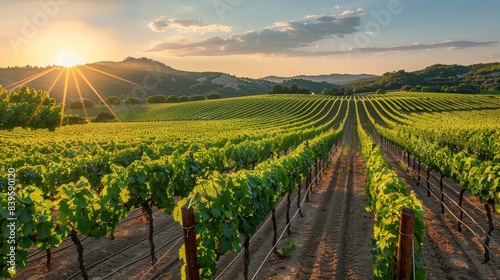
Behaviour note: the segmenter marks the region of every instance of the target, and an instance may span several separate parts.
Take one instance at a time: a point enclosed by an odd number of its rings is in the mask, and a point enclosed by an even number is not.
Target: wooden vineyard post
[[[462,230],[463,214],[463,210],[462,205],[464,194],[466,190],[467,189],[462,189],[460,192],[459,198],[459,202],[458,204],[460,212],[459,219],[458,223],[457,221],[458,231],[461,232]]]
[[[408,208],[403,208],[400,212],[400,218],[401,216],[399,231],[398,249],[397,258],[397,279],[410,279],[412,259],[414,247],[413,245],[414,225],[415,215],[414,211]]]
[[[441,207],[443,215],[445,213],[444,200],[443,184],[443,180],[444,176],[443,173],[440,173],[440,184],[441,200]]]
[[[420,175],[421,168],[420,159],[418,162],[417,177],[417,182],[416,186],[419,186],[420,185],[421,173]]]
[[[483,263],[488,263],[490,259],[489,252],[489,245],[491,237],[490,237],[492,232],[494,228],[493,222],[491,214],[490,205],[488,204],[493,203],[494,206],[494,201],[490,200],[484,204],[488,221],[488,231],[485,238],[484,245],[484,255],[485,259],[484,259]]]
[[[308,175],[306,177],[306,202],[308,202],[311,200],[309,199],[310,193],[310,187],[309,189],[311,182],[310,183],[311,177],[311,171],[309,168]]]
[[[428,185],[426,185],[427,189],[427,196],[430,197],[431,195],[431,189],[429,180],[430,176],[430,171],[433,169],[431,168],[430,168],[426,170],[427,172],[426,184]]]
[[[187,273],[186,273],[189,280],[200,280],[199,269],[197,262],[197,255],[196,234],[194,230],[195,224],[194,211],[192,207],[188,208],[185,205],[182,209],[182,214],[183,228],[185,249],[186,259]]]
[[[309,202],[309,198],[310,192],[309,186],[311,183],[311,168],[309,168],[308,173],[306,177],[306,202]],[[306,148],[309,149],[308,139],[307,141],[306,139]]]

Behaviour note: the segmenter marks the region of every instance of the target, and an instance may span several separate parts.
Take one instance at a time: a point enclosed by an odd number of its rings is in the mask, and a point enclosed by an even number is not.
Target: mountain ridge
[[[315,82],[325,82],[336,85],[344,85],[351,82],[362,79],[370,78],[379,77],[379,76],[371,74],[342,74],[332,73],[334,74],[310,75],[299,75],[288,77],[283,77],[271,75],[272,76],[268,76],[261,78],[277,83],[281,83],[287,80],[301,79],[305,80],[309,80]]]

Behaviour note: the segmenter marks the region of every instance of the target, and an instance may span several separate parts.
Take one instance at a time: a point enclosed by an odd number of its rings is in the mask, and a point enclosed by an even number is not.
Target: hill
[[[366,74],[329,74],[327,75],[301,75],[290,77],[268,76],[263,78],[263,79],[277,83],[281,83],[287,80],[307,80],[320,83],[325,82],[330,84],[343,85],[347,84],[347,83],[362,79],[372,78],[377,77],[376,75]]]
[[[344,86],[354,93],[376,91],[377,89],[398,90],[405,86],[409,89],[416,89],[420,92],[423,87],[425,91],[462,92],[466,93],[477,92],[481,90],[500,90],[500,63],[489,63],[485,64],[477,64],[466,66],[454,64],[453,65],[437,64],[430,66],[418,71],[410,72],[406,72],[403,70],[385,73],[380,77],[358,80]]]
[[[242,78],[219,72],[193,72],[177,70],[160,62],[145,58],[136,58],[128,57],[122,61],[118,62],[104,61],[76,67],[79,71],[71,70],[68,88],[68,102],[78,100],[78,89],[73,81],[76,80],[84,98],[88,98],[99,101],[91,88],[87,83],[77,72],[81,72],[96,90],[105,98],[111,96],[118,96],[123,99],[130,97],[137,97],[143,101],[149,96],[161,93],[167,95],[182,95],[205,94],[218,91],[223,97],[242,96],[266,93],[273,87],[274,83],[261,79]],[[20,81],[29,77],[38,75],[47,70],[52,70],[51,72],[25,84],[38,89],[49,89],[65,68],[56,66],[40,67],[25,66],[27,67],[12,67],[0,69],[0,84],[7,88],[15,81]],[[65,75],[61,75],[51,92],[51,96],[61,103],[63,96]]]

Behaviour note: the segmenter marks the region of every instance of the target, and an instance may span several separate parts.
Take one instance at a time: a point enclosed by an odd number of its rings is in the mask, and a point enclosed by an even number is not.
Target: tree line
[[[179,96],[175,95],[171,95],[167,96],[163,94],[159,94],[150,96],[146,99],[145,104],[175,103],[197,101],[218,99],[222,98],[221,93],[210,93],[205,95],[196,94],[188,96],[186,95]],[[143,104],[139,98],[135,97],[129,97],[123,100],[117,96],[111,96],[106,98],[105,102],[110,105],[132,105]],[[76,109],[89,108],[99,105],[104,105],[104,101],[101,101],[97,104],[93,101],[89,99],[83,98],[83,99],[74,101],[68,106],[72,109]]]

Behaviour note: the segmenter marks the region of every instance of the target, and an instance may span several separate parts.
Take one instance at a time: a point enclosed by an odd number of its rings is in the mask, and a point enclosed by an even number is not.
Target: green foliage
[[[291,192],[300,181],[306,177],[315,160],[320,157],[327,158],[326,155],[342,134],[347,116],[345,116],[339,129],[335,130],[328,129],[330,125],[324,126],[320,129],[314,129],[308,132],[313,139],[306,143],[303,137],[300,144],[288,156],[275,159],[268,159],[262,162],[253,170],[244,170],[224,175],[214,172],[208,178],[199,181],[186,199],[179,202],[174,213],[174,219],[181,223],[180,208],[187,204],[195,210],[197,225],[195,229],[197,236],[197,255],[202,279],[209,279],[217,273],[216,262],[218,254],[223,254],[231,250],[241,250],[240,235],[253,235],[260,224],[274,207],[276,202],[284,193]],[[294,248],[291,243],[283,252],[289,252]],[[300,139],[301,133],[288,139]],[[261,149],[267,151],[266,147],[261,144]],[[180,256],[184,256],[181,251]]]
[[[147,98],[146,101],[149,104],[162,103],[166,103],[167,101],[167,99],[165,95],[161,94],[156,94],[158,95],[153,95]]]
[[[120,105],[122,101],[120,97],[116,96],[111,96],[107,98],[106,97],[106,102],[110,105]]]
[[[71,109],[78,109],[87,108],[91,108],[95,106],[95,104],[92,100],[86,99],[80,99],[82,100],[78,100],[71,103],[69,107]]]
[[[396,266],[395,258],[397,251],[399,233],[400,217],[400,210],[403,208],[408,208],[414,211],[415,215],[414,243],[415,247],[415,266],[418,279],[425,279],[425,268],[421,267],[418,261],[423,243],[425,228],[423,220],[424,211],[420,202],[413,193],[408,195],[406,190],[406,186],[391,168],[382,154],[379,146],[376,146],[372,138],[365,131],[361,123],[359,116],[358,107],[356,106],[358,136],[360,138],[362,154],[366,164],[366,192],[368,199],[366,207],[368,211],[373,211],[375,215],[374,235],[372,243],[372,248],[373,260],[376,265],[374,271],[374,279],[394,279]]]
[[[176,95],[171,95],[166,99],[166,103],[178,103],[179,101],[179,97]]]
[[[49,97],[49,93],[46,91],[38,91],[25,86],[23,86],[17,91],[7,91],[0,88],[2,99],[0,99],[0,129],[6,129],[11,130],[17,127],[29,128],[34,129],[46,128],[53,131],[60,123],[62,115],[62,108],[58,105],[56,106],[54,99]]]
[[[376,94],[385,94],[388,92],[386,90],[382,89],[378,89],[376,92]]]
[[[332,85],[325,82],[321,83],[313,82],[308,80],[300,79],[285,80],[282,84],[275,85],[269,92],[271,94],[311,94],[311,88],[312,91],[321,92],[321,89],[326,86],[330,86]]]
[[[322,95],[333,95],[333,91],[329,88],[324,88],[321,92]]]
[[[205,96],[196,94],[194,95],[189,96],[189,101],[199,101],[206,100]]]
[[[99,113],[98,114],[92,121],[93,122],[106,122],[111,121],[115,119],[115,117],[111,112],[107,111],[103,111]]]
[[[189,97],[185,95],[183,95],[179,97],[179,102],[187,102],[189,101]]]
[[[296,249],[296,248],[295,244],[293,240],[289,239],[288,241],[287,239],[287,246],[280,249],[278,249],[278,254],[279,254],[283,257],[291,257],[291,255]]]
[[[217,92],[212,92],[214,93],[210,93],[205,96],[207,100],[215,99],[219,99],[223,97],[222,96],[221,94]]]
[[[139,99],[135,97],[129,97],[123,101],[124,104],[129,105],[134,105],[139,104],[141,103]]]
[[[65,115],[63,121],[63,125],[69,125],[84,124],[88,123],[88,120],[76,114],[71,114],[69,115]]]

